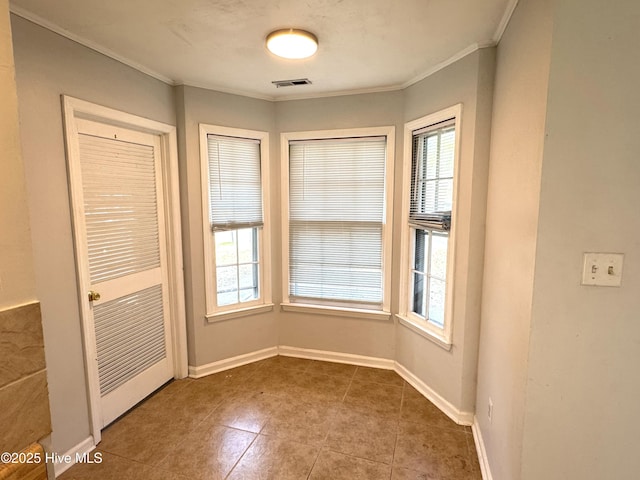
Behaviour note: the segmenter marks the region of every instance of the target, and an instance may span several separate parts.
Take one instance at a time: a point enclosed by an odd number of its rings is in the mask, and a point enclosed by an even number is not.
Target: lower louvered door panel
[[[161,286],[158,285],[94,307],[94,315],[101,396],[106,395],[127,381],[166,357],[163,307]]]

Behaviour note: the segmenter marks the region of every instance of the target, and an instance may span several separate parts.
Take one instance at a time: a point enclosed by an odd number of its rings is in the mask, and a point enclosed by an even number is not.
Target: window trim
[[[344,316],[356,316],[360,318],[381,319],[380,312],[386,320],[391,318],[391,270],[393,226],[393,183],[395,151],[395,126],[372,127],[294,132],[284,132],[280,134],[281,144],[281,188],[282,234],[282,308],[286,311],[291,311],[327,314],[332,313]],[[385,212],[382,238],[383,298],[381,310],[375,309],[363,311],[362,309],[332,305],[331,302],[313,304],[309,303],[291,302],[289,292],[289,142],[296,140],[316,140],[361,137],[377,137],[386,136],[385,181]]]
[[[199,128],[201,175],[201,188],[205,283],[205,318],[210,322],[216,322],[272,310],[271,265],[270,196],[269,141],[269,133],[264,131],[249,130],[200,123]],[[250,302],[239,303],[221,307],[217,306],[217,284],[215,272],[215,251],[213,237],[209,222],[209,165],[207,139],[209,134],[251,139],[260,141],[260,160],[263,215],[263,226],[258,236],[259,260],[259,298]]]
[[[460,172],[460,152],[462,125],[462,103],[450,107],[405,123],[404,128],[404,141],[401,214],[402,221],[401,236],[401,271],[399,312],[396,316],[400,322],[412,330],[429,339],[442,348],[450,350],[452,346],[453,324],[453,295],[455,280],[457,240],[456,232],[459,207],[458,196]],[[412,176],[411,172],[413,149],[413,132],[447,120],[451,118],[455,119],[456,138],[455,143],[454,160],[453,191],[451,225],[449,232],[449,245],[447,255],[447,273],[444,327],[440,328],[412,312],[410,306],[412,289],[410,276],[413,253],[412,237],[409,217]]]

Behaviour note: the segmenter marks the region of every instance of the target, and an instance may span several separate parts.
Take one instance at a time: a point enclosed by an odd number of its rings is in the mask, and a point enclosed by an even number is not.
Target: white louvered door
[[[88,332],[94,339],[101,400],[102,426],[106,426],[119,416],[173,377],[172,345],[169,313],[167,263],[159,137],[148,134],[86,120],[77,119],[77,156],[80,164],[72,181],[82,183],[74,188],[75,196],[81,196],[81,201],[76,201],[74,219],[83,237],[75,239],[81,264],[85,266],[82,278],[88,279],[83,301],[90,303],[89,313],[94,332]]]

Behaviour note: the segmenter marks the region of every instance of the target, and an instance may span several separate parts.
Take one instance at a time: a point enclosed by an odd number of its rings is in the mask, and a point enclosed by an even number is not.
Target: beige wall
[[[636,109],[640,104],[640,63],[637,56],[640,45],[640,3],[635,0],[604,2],[593,0],[567,0],[555,6],[545,144],[542,172],[526,408],[525,412],[522,480],[571,479],[591,480],[637,478],[640,467],[639,407],[640,389],[640,295],[640,187],[640,118]],[[621,288],[580,286],[583,252],[624,252],[625,262]]]
[[[62,454],[89,436],[88,410],[76,278],[62,121],[61,93],[166,123],[175,124],[174,98],[172,88],[130,68],[18,17],[12,16],[12,20],[21,127],[21,138],[30,210],[34,260],[36,267],[36,293],[41,302],[53,428],[52,439],[54,449]]]
[[[25,186],[23,162],[21,156],[18,120],[18,111],[11,29],[9,21],[8,0],[0,0],[0,177],[1,181],[0,194],[0,309],[30,302],[35,299],[35,281],[31,246],[29,216]]]
[[[20,145],[17,98],[14,62],[8,4],[7,0],[0,0],[0,433],[0,452],[18,452],[48,435],[51,429],[40,306],[35,300],[35,280],[30,233],[28,205]],[[0,462],[0,471],[6,471]]]
[[[486,182],[488,166],[488,143],[485,139],[489,136],[495,49],[481,49],[405,90],[404,114],[406,122],[462,102],[463,109],[460,133],[461,137],[458,197],[458,217],[456,221],[456,261],[454,277],[453,332],[453,346],[449,352],[402,325],[398,325],[396,359],[460,411],[473,413],[475,400],[475,379],[480,312],[486,194]],[[397,215],[396,224],[398,229],[402,220]]]
[[[205,318],[205,288],[202,199],[199,132],[199,124],[203,123],[228,127],[265,131],[270,133],[270,165],[277,165],[278,160],[275,149],[276,139],[273,133],[275,124],[274,109],[272,102],[185,86],[176,88],[178,119],[183,237],[189,356],[189,366],[201,366],[235,356],[277,346],[277,315],[273,312],[210,323]],[[272,173],[272,193],[276,201],[279,194],[276,174]],[[278,217],[278,202],[273,201],[272,217]],[[273,242],[272,256],[277,248],[277,242]],[[276,269],[278,264],[274,260],[273,264]]]
[[[550,57],[552,17],[551,0],[521,0],[497,49],[497,65],[495,81],[487,207],[487,217],[481,327],[476,409],[477,418],[487,451],[494,480],[518,480],[520,475],[527,367],[538,219],[538,210]],[[487,419],[488,401],[491,396],[494,405],[492,423]]]

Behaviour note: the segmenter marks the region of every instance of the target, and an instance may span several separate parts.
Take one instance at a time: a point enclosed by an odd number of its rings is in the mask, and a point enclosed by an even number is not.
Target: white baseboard
[[[373,357],[337,352],[333,352],[287,346],[278,346],[278,355],[316,360],[370,367],[393,370],[395,366],[395,361],[390,359],[385,359],[377,357]]]
[[[474,421],[472,427],[474,441],[479,460],[483,480],[493,480],[493,478],[488,461],[485,446],[480,427],[475,416],[474,417]]]
[[[473,426],[474,413],[461,411],[427,385],[400,363],[395,362],[395,371],[419,392],[440,409],[444,413],[455,422],[460,425]]]
[[[208,375],[244,365],[278,355],[278,347],[271,347],[269,348],[241,355],[218,361],[201,366],[189,366],[189,377],[197,379]]]
[[[64,459],[64,461],[55,461],[53,464],[54,472],[56,479],[77,462],[77,458],[89,453],[93,451],[96,447],[93,437],[90,436],[61,455],[57,455],[57,458]]]

